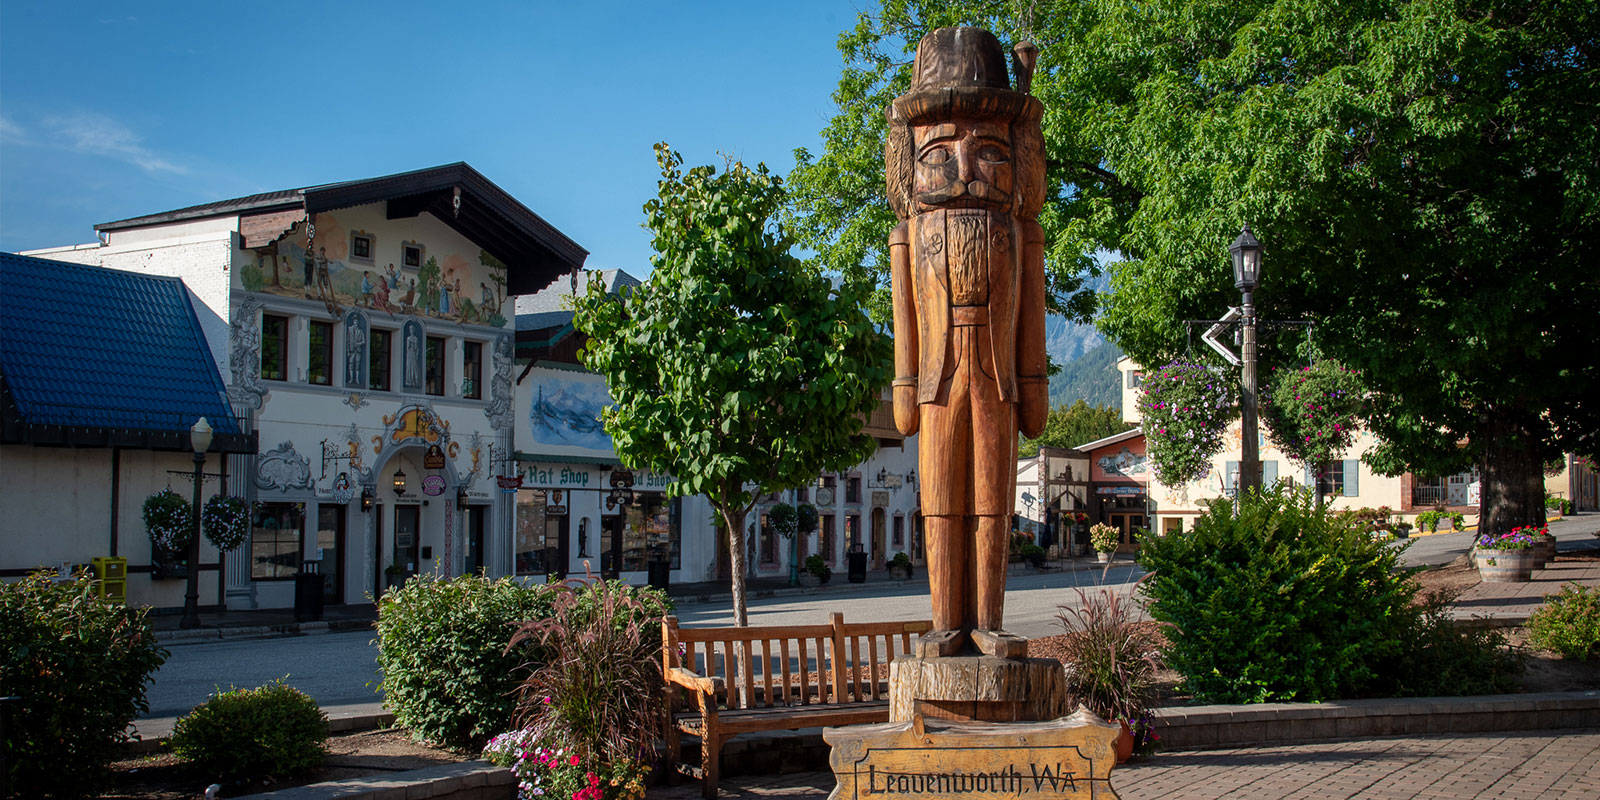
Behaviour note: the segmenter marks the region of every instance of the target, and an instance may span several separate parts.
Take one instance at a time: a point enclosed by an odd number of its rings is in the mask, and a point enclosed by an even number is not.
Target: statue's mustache
[[[968,197],[978,200],[999,203],[1009,202],[1009,194],[996,188],[992,185],[982,181],[964,182],[957,180],[942,187],[917,194],[917,199],[926,204],[937,205]]]

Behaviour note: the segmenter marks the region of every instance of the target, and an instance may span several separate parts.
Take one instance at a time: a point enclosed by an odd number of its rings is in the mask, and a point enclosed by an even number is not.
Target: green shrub
[[[1035,567],[1042,566],[1046,558],[1046,553],[1045,549],[1035,544],[1030,543],[1022,546],[1019,550],[1019,556],[1031,565]]]
[[[653,587],[638,587],[617,580],[570,583],[575,599],[572,612],[579,621],[586,621],[602,615],[618,626],[637,624],[646,631],[653,632],[659,647],[662,618],[672,612],[674,606],[665,592]],[[628,602],[605,608],[607,599],[616,596],[628,597]]]
[[[1587,661],[1591,655],[1600,655],[1600,588],[1588,588],[1572,582],[1562,586],[1559,594],[1549,598],[1531,617],[1529,622],[1530,642],[1540,648],[1557,652],[1565,658]]]
[[[1399,637],[1401,649],[1393,661],[1381,668],[1372,686],[1372,692],[1390,696],[1459,696],[1507,693],[1518,689],[1525,666],[1525,657],[1498,629],[1462,624],[1450,616],[1449,607],[1452,597],[1443,593],[1434,593],[1413,608],[1404,621]]]
[[[820,555],[812,554],[805,559],[803,567],[805,571],[811,573],[824,582],[831,578],[832,571],[827,565],[825,561]]]
[[[1185,685],[1202,702],[1317,701],[1360,694],[1374,678],[1376,666],[1400,653],[1400,636],[1417,586],[1399,566],[1400,549],[1375,540],[1353,523],[1318,507],[1309,495],[1281,488],[1265,493],[1248,493],[1236,503],[1215,502],[1188,533],[1142,537],[1139,562],[1154,574],[1145,585],[1151,617],[1170,624],[1167,663],[1184,676]]]
[[[147,709],[146,684],[168,655],[153,636],[144,609],[129,608],[96,598],[93,581],[81,570],[71,581],[55,582],[51,571],[34,573],[12,583],[0,583],[0,694],[20,696],[5,707],[5,762],[11,789],[17,797],[76,796],[92,793],[106,778],[106,767],[124,740],[129,723]]]
[[[529,648],[508,649],[516,624],[549,616],[555,588],[541,584],[524,586],[510,579],[489,580],[475,574],[451,579],[423,575],[385,594],[380,601],[377,628],[378,662],[383,678],[384,705],[396,715],[396,723],[422,738],[457,748],[479,747],[489,736],[509,728],[516,704],[515,693],[528,663],[540,657]]]
[[[232,782],[251,779],[290,776],[313,768],[323,763],[328,729],[326,717],[313,699],[279,680],[254,689],[235,689],[214,693],[209,699],[176,722],[170,741],[171,750],[208,778]]]

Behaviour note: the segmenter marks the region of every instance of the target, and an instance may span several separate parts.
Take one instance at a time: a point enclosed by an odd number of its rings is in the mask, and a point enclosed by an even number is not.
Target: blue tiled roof
[[[197,418],[203,416],[218,434],[240,432],[226,401],[225,389],[185,287],[178,278],[154,276],[0,253],[0,374],[22,420],[29,425],[54,425],[186,433]]]

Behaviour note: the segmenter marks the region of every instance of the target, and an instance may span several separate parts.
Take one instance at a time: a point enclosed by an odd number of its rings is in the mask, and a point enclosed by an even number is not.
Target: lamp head
[[[400,494],[404,492],[406,488],[406,475],[402,469],[397,469],[393,478],[393,487],[396,494]]]
[[[1229,249],[1232,259],[1236,288],[1246,292],[1253,291],[1259,283],[1261,262],[1262,246],[1252,233],[1247,223]]]
[[[209,448],[213,438],[213,431],[205,417],[200,417],[190,430],[191,438],[191,449],[196,453],[205,453]]]

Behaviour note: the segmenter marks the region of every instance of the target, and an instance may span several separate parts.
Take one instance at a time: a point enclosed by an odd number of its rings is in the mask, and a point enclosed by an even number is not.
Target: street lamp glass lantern
[[[191,449],[196,453],[204,453],[209,449],[213,436],[213,431],[205,417],[200,417],[190,430],[191,438]]]
[[[1246,292],[1253,291],[1259,283],[1262,247],[1258,240],[1254,237],[1247,223],[1229,249],[1231,254],[1236,288]]]
[[[400,494],[404,492],[406,488],[406,475],[402,469],[397,469],[393,478],[393,487],[396,494]]]

